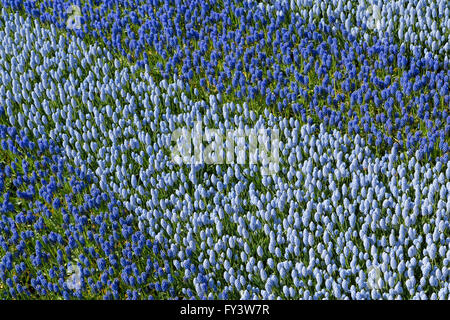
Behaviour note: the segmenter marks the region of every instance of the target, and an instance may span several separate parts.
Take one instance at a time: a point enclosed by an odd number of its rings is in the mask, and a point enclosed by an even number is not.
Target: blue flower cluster
[[[123,209],[121,203],[98,189],[92,182],[92,177],[68,164],[61,155],[61,151],[51,140],[39,139],[37,143],[32,143],[23,131],[17,132],[16,128],[0,125],[1,153],[0,178],[0,196],[2,200],[0,208],[0,298],[31,298],[44,297],[50,299],[90,298],[100,296],[106,299],[121,298],[135,299],[139,297],[151,298],[159,285],[161,297],[174,297],[175,293],[168,267],[169,260],[155,248],[165,249],[164,243],[160,244],[139,231],[133,215]],[[75,264],[79,274],[75,286],[71,281],[71,270]]]
[[[128,42],[117,36],[126,31],[130,39],[124,52],[111,52],[107,47],[58,28],[63,9],[46,15],[47,8],[65,8],[63,1],[25,4],[26,13],[54,23],[49,25],[25,14],[2,9],[0,20],[0,162],[0,298],[211,299],[449,299],[450,225],[450,168],[448,158],[450,119],[448,112],[448,63],[395,44],[394,37],[361,41],[344,26],[314,19],[320,14],[307,18],[291,9],[293,2],[281,2],[269,7],[249,1],[192,1],[192,5],[156,1],[104,2],[94,10],[87,4],[81,8],[92,34],[116,45]],[[197,122],[220,132],[262,130],[279,132],[279,162],[273,175],[261,175],[261,165],[247,160],[242,163],[207,164],[203,163],[176,164],[172,159],[173,133],[178,129],[194,129]],[[171,67],[156,74],[144,56],[148,47]],[[283,108],[269,109],[284,99],[295,104],[296,114],[283,114]],[[144,63],[132,63],[120,55],[135,53],[140,47]],[[153,38],[134,35],[135,25],[145,26]],[[268,100],[268,106],[256,106],[257,94]],[[218,89],[228,79],[234,90]],[[124,19],[107,13],[127,11]],[[11,4],[20,9],[21,2],[2,1]],[[250,142],[245,140],[245,151],[251,151]],[[257,88],[252,97],[250,87]]]

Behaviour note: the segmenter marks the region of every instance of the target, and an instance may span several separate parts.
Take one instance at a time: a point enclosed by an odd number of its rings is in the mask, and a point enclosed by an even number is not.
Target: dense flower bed
[[[90,35],[117,50],[140,66],[155,68],[158,76],[170,80],[174,74],[182,80],[188,91],[198,92],[204,100],[211,94],[222,93],[227,101],[248,102],[252,108],[262,110],[266,105],[273,111],[285,114],[297,113],[303,121],[320,121],[329,126],[364,135],[372,145],[385,151],[396,144],[412,153],[419,149],[419,157],[431,158],[444,157],[443,161],[448,161],[448,142],[444,138],[450,134],[449,96],[448,41],[450,36],[445,1],[433,1],[413,3],[384,1],[379,5],[357,1],[345,4],[341,1],[328,5],[324,1],[314,5],[312,1],[297,1],[298,10],[292,1],[275,1],[273,6],[254,1],[208,1],[199,0],[190,2],[138,1],[100,2],[94,6],[88,2],[56,1],[14,2],[4,1],[9,7],[23,7],[26,12],[65,29],[68,17],[67,9],[72,3],[79,6],[82,14],[80,29],[75,31],[82,37]],[[375,25],[367,28],[368,21]]]
[[[307,17],[303,8],[311,5],[301,1],[298,11],[290,1],[270,6],[245,1],[242,8],[231,2],[192,1],[190,6],[157,2],[105,2],[81,6],[84,17],[81,31],[64,31],[67,2],[1,2],[10,9],[3,8],[0,20],[0,198],[0,298],[145,298],[343,299],[449,299],[449,258],[450,168],[448,164],[449,122],[448,64],[443,36],[434,56],[427,53],[428,42],[419,47],[400,45],[396,36],[372,33],[359,24],[362,10],[357,8],[357,33],[347,18],[352,9],[337,1],[339,19],[316,6]],[[207,136],[208,127],[222,133],[258,130],[279,134],[278,141],[271,140],[271,147],[279,146],[279,160],[267,165],[258,155],[251,164],[251,140],[244,142],[245,161],[208,164],[189,154],[181,164],[173,159],[174,133],[181,129],[185,138],[188,130]],[[436,21],[446,28],[440,3]],[[239,154],[238,137],[230,150]],[[108,11],[124,13],[120,19]],[[389,16],[389,4],[381,11]],[[194,137],[193,148],[199,147]]]

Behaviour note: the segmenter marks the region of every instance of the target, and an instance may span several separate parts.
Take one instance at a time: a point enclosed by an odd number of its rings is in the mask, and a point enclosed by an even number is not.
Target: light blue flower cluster
[[[419,151],[412,153],[395,144],[384,156],[373,152],[368,141],[355,130],[344,132],[324,124],[304,123],[294,116],[282,116],[268,111],[255,112],[247,102],[226,101],[224,93],[209,93],[205,100],[187,91],[187,82],[180,77],[155,80],[150,67],[140,68],[97,44],[88,44],[82,39],[18,14],[10,15],[4,9],[0,21],[0,74],[0,137],[2,161],[0,167],[0,298],[37,297],[141,299],[149,298],[336,299],[449,299],[450,221],[450,169],[447,158],[425,162]],[[172,158],[172,134],[178,129],[193,129],[197,121],[205,128],[215,128],[224,134],[237,129],[279,130],[279,169],[273,175],[261,175],[260,165],[248,162],[216,164],[194,163],[177,165]],[[449,88],[443,72],[438,78],[442,87]],[[67,274],[73,264],[78,266],[75,278]],[[441,114],[434,121],[448,122]],[[244,151],[251,150],[247,139]]]

